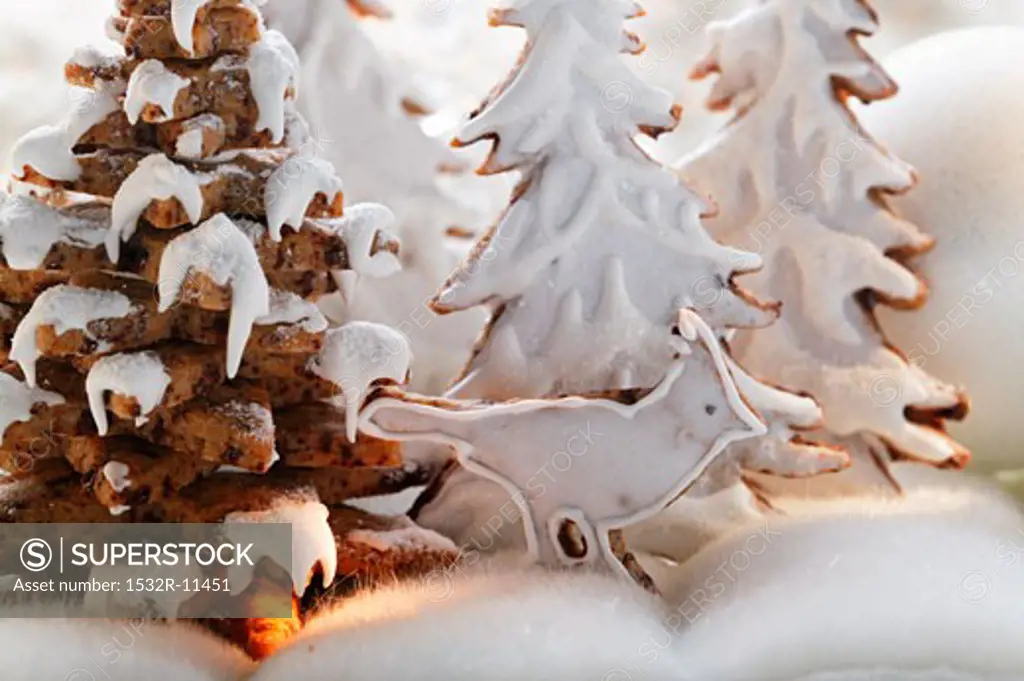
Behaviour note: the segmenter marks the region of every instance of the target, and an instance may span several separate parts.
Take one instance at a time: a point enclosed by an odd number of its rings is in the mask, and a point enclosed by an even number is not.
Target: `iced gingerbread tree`
[[[124,48],[122,56],[80,49],[65,68],[77,104],[63,123],[29,132],[13,150],[15,196],[0,195],[1,274],[5,363],[0,374],[0,465],[10,476],[0,487],[4,522],[281,522],[293,524],[293,592],[300,598],[314,579],[323,585],[416,570],[445,554],[428,534],[399,521],[370,517],[343,503],[355,497],[387,493],[421,481],[424,473],[404,465],[397,446],[356,434],[357,413],[373,383],[405,381],[410,357],[404,337],[388,327],[356,321],[332,330],[314,302],[336,288],[334,271],[383,276],[397,269],[397,243],[387,231],[390,212],[378,205],[343,206],[342,186],[293,107],[298,88],[298,57],[282,34],[264,29],[260,13],[248,0],[121,0],[109,27]],[[402,544],[388,544],[392,530],[402,536]],[[263,644],[247,641],[256,654]]]
[[[968,452],[943,432],[943,420],[964,415],[967,401],[959,391],[934,379],[887,342],[871,311],[876,304],[913,307],[923,303],[926,287],[904,264],[905,259],[928,248],[932,241],[916,227],[890,212],[885,196],[910,190],[915,180],[911,167],[896,159],[862,130],[846,104],[851,95],[867,103],[892,96],[897,87],[857,42],[877,29],[876,15],[864,0],[769,0],[727,22],[710,26],[711,53],[695,70],[695,77],[719,74],[710,96],[711,108],[735,110],[733,122],[679,165],[683,177],[711,193],[722,209],[707,225],[722,242],[760,252],[766,268],[749,279],[753,293],[783,302],[781,321],[758,333],[740,332],[732,343],[737,357],[753,372],[785,387],[814,394],[826,417],[821,437],[849,449],[856,464],[849,472],[804,483],[821,491],[877,484],[899,488],[889,468],[894,458],[918,460],[941,466],[963,466]]]
[[[427,306],[427,300],[467,252],[473,241],[447,232],[473,230],[483,226],[487,201],[469,202],[469,192],[457,192],[460,176],[468,167],[444,141],[425,134],[421,121],[429,112],[417,84],[380,53],[362,29],[360,19],[371,21],[387,19],[387,10],[382,4],[337,0],[272,0],[265,9],[269,26],[281,30],[294,43],[302,61],[304,81],[332,83],[332,87],[305,97],[297,104],[313,131],[330,141],[323,150],[345,179],[346,196],[351,200],[382,202],[396,214],[394,227],[403,244],[401,272],[359,284],[352,272],[338,274],[342,291],[323,298],[319,307],[332,321],[371,320],[392,325],[409,337],[414,356],[413,387],[425,391],[440,392],[462,368],[486,319],[478,310],[440,317]],[[483,193],[476,185],[474,195]]]
[[[623,29],[623,21],[641,12],[635,3],[622,0],[521,0],[493,14],[493,24],[525,27],[530,41],[511,78],[474,114],[460,135],[459,145],[490,139],[493,151],[480,172],[487,174],[519,169],[523,177],[505,214],[442,288],[432,304],[440,313],[482,306],[493,311],[492,319],[452,397],[468,399],[509,400],[651,388],[662,383],[679,350],[666,340],[682,309],[693,308],[716,333],[771,324],[777,309],[757,302],[733,283],[733,276],[757,270],[759,257],[716,243],[700,225],[706,203],[638,148],[638,135],[657,135],[676,126],[680,113],[666,94],[648,87],[633,75],[621,54],[642,51],[638,38]],[[728,450],[699,484],[706,493],[735,483],[743,468],[799,477],[840,468],[845,462],[844,452],[803,443],[795,432],[818,423],[814,401],[763,385],[728,358],[729,370],[723,380],[736,383],[745,400],[768,422],[768,435]],[[481,500],[470,494],[447,495],[451,506],[479,507]],[[467,474],[454,472],[444,483],[451,487]],[[682,439],[691,424],[676,422]],[[635,455],[622,450],[623,461]],[[444,496],[444,484],[433,491]]]

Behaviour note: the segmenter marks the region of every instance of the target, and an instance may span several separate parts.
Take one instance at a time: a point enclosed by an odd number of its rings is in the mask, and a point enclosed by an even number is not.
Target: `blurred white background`
[[[367,20],[363,25],[384,53],[421,78],[433,95],[433,101],[449,109],[451,122],[470,110],[509,69],[522,42],[522,32],[512,29],[490,29],[485,25],[489,0],[387,0],[395,12],[392,21]],[[24,132],[37,125],[59,121],[67,107],[61,73],[64,61],[78,44],[105,44],[104,19],[111,11],[113,0],[0,0],[4,18],[0,28],[0,170],[6,170],[10,145]],[[646,0],[647,16],[634,22],[635,30],[649,46],[648,55],[631,61],[647,80],[673,92],[686,109],[686,118],[677,133],[663,137],[655,150],[656,155],[670,161],[695,144],[717,124],[701,107],[705,85],[687,81],[688,69],[704,50],[702,27],[711,20],[726,18],[753,0]],[[1024,3],[1019,0],[873,0],[882,18],[883,31],[866,44],[879,57],[915,38],[953,28],[980,25],[1024,23]],[[316,90],[331,88],[331,83],[304,83],[303,97],[316,96]],[[268,0],[293,4],[298,12],[306,0]],[[338,11],[345,11],[344,0],[337,0]]]

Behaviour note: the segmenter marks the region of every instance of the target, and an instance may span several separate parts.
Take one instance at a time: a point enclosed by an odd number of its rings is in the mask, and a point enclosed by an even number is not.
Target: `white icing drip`
[[[128,505],[117,505],[119,506],[114,506],[109,509],[110,516],[119,517],[130,511],[132,507]]]
[[[82,330],[91,340],[96,340],[88,330],[88,324],[98,320],[123,318],[137,310],[133,303],[120,292],[95,289],[85,289],[68,285],[60,285],[42,292],[17,328],[12,339],[10,357],[20,365],[30,386],[36,385],[36,361],[40,353],[36,343],[37,330],[42,326],[52,326],[58,335],[74,330]],[[102,344],[97,350],[102,351]]]
[[[256,319],[270,314],[270,290],[252,242],[232,221],[222,214],[218,214],[196,228],[177,237],[166,247],[161,260],[158,288],[160,299],[159,310],[166,311],[177,301],[182,288],[190,273],[203,273],[219,286],[232,286],[232,299],[227,354],[227,370],[230,378],[234,378],[240,366],[244,349]]]
[[[314,303],[310,302],[291,292],[273,289],[270,292],[270,312],[256,320],[256,324],[263,326],[282,324],[299,326],[304,330],[311,333],[319,333],[328,329],[328,321]]]
[[[79,215],[57,210],[32,197],[24,196],[9,196],[0,191],[0,236],[3,254],[8,266],[16,270],[30,270],[40,268],[44,260],[55,244],[62,243],[85,249],[92,249],[102,245],[109,229],[109,211],[102,209]]]
[[[194,30],[198,12],[203,7],[209,4],[210,0],[172,0],[171,11],[172,28],[177,42],[182,49],[191,56],[194,52]]]
[[[131,487],[132,481],[129,476],[131,471],[128,466],[120,462],[110,461],[102,468],[102,473],[116,493],[123,492]]]
[[[153,200],[164,200],[175,198],[180,201],[192,223],[198,223],[202,216],[204,203],[199,177],[194,176],[187,168],[175,164],[162,154],[152,154],[141,161],[135,171],[124,181],[114,197],[111,229],[106,242],[108,254],[112,262],[118,262],[121,241],[129,239],[136,231],[138,220]]]
[[[346,429],[350,441],[355,442],[358,428],[358,415],[371,385],[379,381],[390,381],[400,384],[406,381],[412,356],[407,339],[399,332],[387,326],[365,322],[351,322],[328,332],[321,353],[310,363],[310,370],[320,377],[333,383],[341,389],[343,402],[346,412]]]
[[[228,515],[224,524],[289,524],[292,528],[292,563],[290,567],[295,595],[303,595],[318,565],[323,573],[323,582],[326,587],[334,581],[337,571],[337,550],[334,537],[328,522],[329,512],[326,506],[315,501],[294,501],[282,501],[266,511],[239,512]],[[247,588],[252,578],[252,569],[228,568],[232,594]],[[254,562],[260,556],[252,555]]]
[[[259,117],[256,124],[256,130],[270,130],[274,144],[281,142],[284,136],[286,117],[286,95],[289,88],[296,89],[300,63],[298,56],[290,43],[281,33],[272,30],[265,32],[261,41],[251,47],[246,66],[249,76],[251,90],[259,110]]]
[[[190,81],[168,70],[160,60],[151,59],[141,63],[133,72],[129,80],[124,105],[124,110],[130,123],[136,124],[147,105],[156,105],[162,110],[162,116],[153,122],[163,122],[174,118],[175,102],[180,92],[188,86]]]
[[[395,254],[387,251],[372,253],[373,245],[379,233],[384,239],[397,240],[387,229],[394,223],[394,215],[391,210],[382,205],[374,203],[364,203],[346,207],[344,217],[333,220],[326,220],[319,223],[340,234],[346,242],[350,270],[357,274],[377,278],[387,277],[401,270],[401,262]]]
[[[106,436],[109,427],[105,401],[106,392],[110,392],[134,398],[139,404],[140,414],[136,421],[137,426],[144,424],[148,416],[162,401],[171,379],[158,355],[150,352],[120,354],[102,358],[91,368],[86,380],[86,391],[91,412],[100,435]]]
[[[296,156],[289,159],[273,172],[268,180],[266,195],[266,207],[268,226],[271,237],[274,241],[281,241],[282,226],[287,225],[297,229],[302,227],[308,207],[318,193],[325,195],[329,204],[342,190],[342,182],[335,174],[333,166],[324,160],[310,156]]]
[[[13,147],[11,159],[15,174],[20,176],[27,165],[49,178],[58,181],[73,182],[79,178],[81,170],[72,149],[83,135],[118,109],[118,104],[112,93],[104,88],[100,87],[95,90],[73,88],[72,99],[74,106],[68,117],[61,125],[40,127],[24,135]]]
[[[32,419],[32,408],[37,404],[45,404],[49,406],[57,406],[65,403],[65,399],[61,395],[28,385],[5,373],[0,373],[0,440],[11,425],[16,422],[26,422]]]

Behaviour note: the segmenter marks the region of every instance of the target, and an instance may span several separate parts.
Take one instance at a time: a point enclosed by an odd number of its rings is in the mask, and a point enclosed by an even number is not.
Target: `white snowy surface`
[[[12,619],[0,619],[0,665],[5,681],[35,681],[42,679],[73,681],[137,681],[142,678],[152,681],[234,681],[245,677],[255,666],[241,650],[194,626],[148,622],[85,620]]]

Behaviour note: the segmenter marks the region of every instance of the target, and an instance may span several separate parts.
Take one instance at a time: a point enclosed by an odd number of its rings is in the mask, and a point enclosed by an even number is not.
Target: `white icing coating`
[[[375,278],[385,278],[401,270],[402,266],[398,257],[389,251],[372,252],[374,243],[379,235],[386,239],[396,240],[394,236],[388,231],[394,222],[395,217],[391,210],[385,206],[375,203],[363,203],[346,207],[343,217],[332,220],[321,220],[319,224],[341,235],[345,240],[350,272]]]
[[[209,4],[210,0],[172,0],[171,7],[171,13],[172,27],[176,40],[181,48],[190,55],[194,55],[194,30],[199,10]]]
[[[24,196],[10,196],[0,191],[0,239],[2,243],[2,251],[8,267],[17,270],[30,270],[39,268],[55,244],[62,243],[85,249],[92,249],[102,245],[109,230],[110,220],[109,210],[101,208],[82,213],[60,211],[32,197]]]
[[[360,427],[373,436],[406,441],[426,441],[451,446],[465,469],[499,483],[524,512],[528,553],[535,559],[551,565],[581,565],[624,572],[610,545],[608,533],[654,516],[691,484],[732,443],[762,436],[768,429],[743,400],[730,373],[727,357],[715,333],[691,310],[679,314],[679,330],[687,344],[673,343],[682,355],[672,361],[662,382],[633,405],[608,399],[573,397],[550,400],[523,400],[497,404],[475,403],[438,403],[430,398],[384,397],[371,401],[364,411]],[[566,520],[574,521],[586,539],[587,551],[581,559],[568,555],[558,540],[559,529]]]
[[[271,30],[265,32],[261,41],[251,47],[246,65],[249,74],[250,86],[260,114],[256,124],[256,130],[270,130],[274,144],[281,142],[284,136],[286,119],[286,96],[289,89],[297,89],[297,80],[301,64],[297,54],[289,41],[280,32]]]
[[[136,232],[138,220],[153,201],[175,198],[183,205],[191,223],[198,223],[202,216],[204,202],[201,190],[201,178],[194,175],[187,168],[175,164],[163,154],[153,154],[141,160],[135,171],[125,179],[115,195],[112,210],[112,222],[106,245],[111,261],[117,262],[120,250],[120,241],[129,239]]]
[[[114,506],[109,509],[110,516],[119,517],[130,511],[132,507],[128,505],[117,505],[119,506]]]
[[[924,284],[904,265],[886,255],[892,249],[921,250],[931,241],[914,225],[898,218],[872,195],[877,191],[904,191],[915,183],[912,170],[867,136],[834,91],[834,79],[843,78],[857,95],[869,100],[889,97],[896,89],[889,77],[851,38],[852,31],[871,35],[878,26],[864,3],[769,0],[727,22],[710,25],[711,53],[697,68],[698,75],[720,74],[711,92],[711,105],[733,107],[738,116],[721,132],[679,164],[680,172],[717,198],[721,212],[707,223],[715,236],[731,246],[756,248],[764,257],[766,269],[746,279],[755,294],[783,302],[781,320],[766,331],[737,333],[734,345],[736,357],[756,375],[815,396],[824,411],[824,430],[811,434],[847,446],[853,454],[878,460],[877,453],[886,451],[879,439],[910,458],[936,463],[963,461],[965,450],[941,431],[907,421],[907,408],[954,409],[963,399],[955,388],[934,379],[893,351],[855,298],[864,289],[878,292],[886,299],[912,303],[925,294]]]
[[[124,110],[130,123],[136,124],[147,105],[155,105],[161,109],[163,116],[152,122],[163,122],[174,118],[175,102],[180,92],[188,86],[190,81],[168,70],[162,61],[152,59],[142,62],[133,72],[128,83],[124,104]]]
[[[25,375],[27,383],[32,386],[36,386],[36,361],[40,353],[37,344],[37,330],[42,326],[52,326],[57,335],[73,330],[82,330],[90,339],[95,340],[88,328],[91,322],[107,319],[120,319],[138,310],[130,300],[120,292],[94,289],[85,289],[68,285],[58,285],[41,293],[18,326],[12,338],[10,357],[20,365]],[[103,351],[101,344],[97,351]]]
[[[219,286],[231,286],[232,296],[227,354],[227,369],[229,378],[234,378],[240,366],[244,349],[256,320],[270,314],[270,290],[252,242],[232,221],[222,214],[218,214],[192,230],[178,236],[169,244],[162,255],[158,287],[160,299],[159,309],[164,312],[177,302],[183,286],[190,274],[202,273]]]
[[[65,403],[65,399],[61,395],[28,385],[5,373],[0,373],[0,440],[11,425],[16,422],[25,422],[31,420],[33,407],[38,404],[45,404],[49,406],[57,406]]]
[[[270,292],[270,310],[268,314],[260,317],[256,320],[256,325],[267,326],[281,324],[298,326],[309,333],[318,333],[324,331],[328,328],[328,321],[314,303],[310,302],[291,292],[273,289]]]
[[[325,195],[329,203],[342,191],[342,181],[336,176],[333,166],[328,162],[310,155],[300,155],[290,158],[274,171],[268,180],[265,200],[269,232],[273,240],[281,241],[282,226],[287,225],[299,230],[303,225],[308,207],[318,193]]]
[[[399,332],[387,326],[365,322],[351,322],[327,332],[322,350],[309,366],[313,373],[335,384],[342,392],[341,399],[345,407],[347,435],[352,442],[356,440],[359,413],[370,387],[379,381],[389,381],[400,384],[406,381],[412,357],[407,339]]]
[[[102,87],[92,90],[74,88],[69,96],[74,104],[66,120],[60,124],[43,126],[31,131],[18,140],[12,151],[11,162],[15,175],[20,176],[27,165],[52,180],[71,182],[79,178],[81,170],[72,149],[83,135],[118,109],[118,104],[112,92]]]
[[[152,352],[118,354],[102,358],[90,369],[86,381],[86,391],[91,412],[100,435],[106,436],[109,426],[105,402],[106,393],[110,392],[134,398],[139,404],[140,414],[136,421],[137,426],[145,423],[147,417],[162,401],[171,379],[158,355]]]
[[[128,466],[120,462],[110,461],[102,468],[102,474],[107,480],[115,492],[119,493],[123,492],[131,487],[132,481],[129,476],[131,471]]]
[[[393,519],[398,526],[384,531],[356,530],[349,533],[344,537],[347,542],[363,544],[381,552],[386,552],[395,550],[419,552],[423,551],[442,552],[457,552],[458,548],[451,540],[433,531],[421,527],[405,516],[397,516]]]
[[[328,586],[333,582],[337,572],[337,550],[333,534],[328,522],[329,514],[327,507],[317,501],[286,500],[265,511],[239,512],[228,515],[224,522],[229,525],[233,523],[248,524],[289,524],[292,528],[292,564],[286,567],[291,569],[294,593],[301,596],[309,585],[318,565],[322,571],[324,585]],[[250,569],[228,568],[232,594],[247,589],[254,572]],[[250,554],[255,563],[260,556],[256,554]]]

